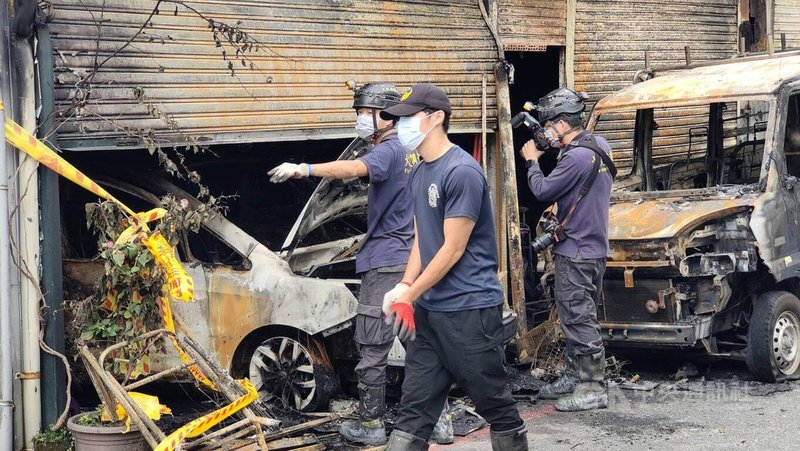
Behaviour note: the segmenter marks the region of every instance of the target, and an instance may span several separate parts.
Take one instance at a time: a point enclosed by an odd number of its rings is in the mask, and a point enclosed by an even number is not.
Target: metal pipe
[[[24,424],[23,437],[26,449],[34,449],[33,437],[41,431],[41,388],[39,334],[40,328],[39,310],[40,302],[39,249],[39,207],[38,184],[38,162],[21,151],[19,155],[20,165],[18,180],[20,203],[18,213],[20,228],[20,242],[17,250],[20,254],[18,259],[22,278],[21,289],[21,337],[22,375],[21,380],[23,403],[22,407]],[[19,95],[19,117],[21,126],[32,134],[36,132],[34,73],[33,52],[28,40],[16,39],[14,45]]]
[[[10,235],[8,202],[9,196],[8,180],[9,176],[5,139],[1,139],[0,144],[0,185],[0,449],[7,450],[13,449],[13,378],[12,355],[11,279],[10,256]],[[5,112],[3,108],[0,112],[0,122],[5,123]]]

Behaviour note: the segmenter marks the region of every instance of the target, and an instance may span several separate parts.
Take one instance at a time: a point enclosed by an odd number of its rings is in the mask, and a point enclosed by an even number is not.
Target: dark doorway
[[[547,52],[512,52],[506,54],[507,60],[515,66],[515,83],[510,86],[510,92],[512,115],[522,111],[524,103],[528,101],[536,102],[547,93],[559,87],[559,67],[560,47],[548,47]],[[520,207],[528,209],[521,219],[533,228],[544,210],[550,204],[537,201],[531,193],[527,185],[527,170],[521,158],[516,158],[516,169]],[[531,137],[527,130],[517,129],[514,132],[514,148],[518,151]],[[548,154],[540,161],[543,171],[547,174],[555,165],[555,155]]]
[[[536,200],[527,185],[527,169],[522,158],[516,157],[517,188],[520,209],[521,233],[528,325],[532,327],[547,319],[550,306],[548,301],[542,298],[542,293],[538,292],[538,279],[540,275],[536,273],[536,255],[532,252],[530,244],[536,233],[536,224],[549,203]],[[559,68],[561,47],[550,47],[544,52],[511,52],[506,54],[507,60],[515,66],[515,83],[510,86],[511,111],[513,115],[523,110],[523,106],[526,101],[536,102],[549,92],[559,87]],[[531,137],[527,130],[517,129],[514,132],[514,148],[518,151]],[[546,175],[555,167],[557,157],[553,154],[547,154],[539,162]]]

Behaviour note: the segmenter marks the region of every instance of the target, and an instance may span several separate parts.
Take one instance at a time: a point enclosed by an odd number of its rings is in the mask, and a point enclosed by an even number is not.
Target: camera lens
[[[534,252],[538,253],[542,251],[552,245],[555,241],[553,235],[550,233],[546,233],[536,237],[531,246]]]

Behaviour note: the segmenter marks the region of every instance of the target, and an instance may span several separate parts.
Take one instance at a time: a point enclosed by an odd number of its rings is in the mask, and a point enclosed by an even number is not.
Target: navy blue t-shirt
[[[360,159],[367,166],[370,183],[368,191],[368,220],[365,240],[356,257],[356,271],[360,273],[378,268],[403,264],[407,263],[413,238],[413,215],[410,195],[408,191],[408,180],[413,167],[418,161],[417,154],[401,145],[396,134],[391,134]]]
[[[464,217],[474,220],[475,224],[462,257],[440,281],[420,297],[416,304],[430,311],[447,312],[468,310],[496,306],[503,302],[503,293],[498,280],[496,243],[492,209],[486,178],[481,168],[473,158],[458,146],[454,146],[433,162],[423,162],[417,165],[412,172],[410,185],[418,234],[418,240],[423,270],[427,266],[444,243],[443,225],[446,218]]]

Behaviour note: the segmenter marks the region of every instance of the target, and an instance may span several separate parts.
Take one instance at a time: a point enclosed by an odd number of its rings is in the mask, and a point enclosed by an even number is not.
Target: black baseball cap
[[[400,103],[390,107],[380,112],[381,119],[390,120],[410,116],[427,109],[441,110],[450,115],[451,111],[451,106],[446,93],[440,88],[432,83],[420,83],[414,85],[410,88],[402,95]]]

